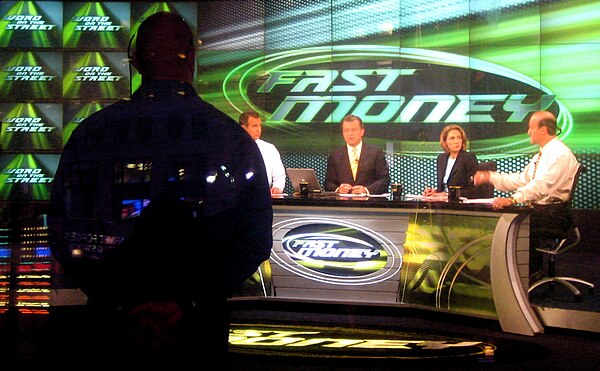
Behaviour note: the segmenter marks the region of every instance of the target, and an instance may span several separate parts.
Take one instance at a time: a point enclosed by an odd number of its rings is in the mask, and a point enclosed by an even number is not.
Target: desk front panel
[[[270,263],[270,296],[289,299],[312,300],[366,304],[411,304],[445,310],[496,318],[490,275],[490,254],[493,236],[502,213],[446,209],[334,207],[274,205],[274,243]]]
[[[409,223],[409,213],[379,212],[366,209],[343,208],[291,207],[275,206],[273,234],[274,240],[273,251],[270,259],[272,274],[273,295],[282,298],[354,302],[361,303],[397,303],[400,288],[403,248]]]

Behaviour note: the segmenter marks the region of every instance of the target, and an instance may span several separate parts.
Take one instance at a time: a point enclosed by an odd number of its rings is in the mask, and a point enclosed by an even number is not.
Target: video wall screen
[[[393,181],[404,182],[406,193],[418,193],[435,182],[435,157],[440,153],[439,134],[444,125],[455,123],[462,125],[470,139],[468,149],[476,154],[480,161],[497,160],[500,172],[521,170],[535,151],[526,134],[529,113],[545,108],[557,114],[562,131],[561,136],[588,170],[582,177],[575,196],[576,208],[599,208],[600,202],[594,187],[599,173],[600,133],[600,31],[600,0],[508,0],[497,2],[470,0],[445,0],[425,2],[416,0],[299,0],[294,2],[271,0],[137,2],[5,1],[0,3],[0,116],[2,120],[0,163],[8,167],[17,157],[32,158],[42,155],[59,156],[73,129],[86,117],[105,106],[130,95],[142,80],[128,62],[128,48],[142,19],[156,11],[170,11],[181,15],[198,35],[198,53],[195,85],[201,97],[236,119],[242,111],[251,107],[261,113],[264,125],[263,138],[277,146],[287,167],[313,167],[323,181],[328,153],[343,142],[338,122],[347,114],[362,116],[366,126],[365,141],[381,146],[386,152]],[[0,201],[13,199],[6,183],[1,183]],[[47,201],[48,192],[28,192],[33,201]],[[2,167],[2,180],[13,170]]]

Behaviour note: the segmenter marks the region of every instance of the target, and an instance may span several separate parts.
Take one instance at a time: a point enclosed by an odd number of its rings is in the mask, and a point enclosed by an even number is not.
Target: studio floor
[[[288,371],[347,370],[362,371],[428,369],[459,370],[598,370],[600,307],[599,276],[600,253],[591,247],[571,252],[569,259],[563,259],[558,266],[558,275],[573,275],[593,282],[597,289],[592,295],[583,289],[580,300],[574,300],[572,294],[559,286],[554,291],[544,288],[530,295],[531,305],[543,311],[559,310],[563,325],[546,325],[542,334],[527,336],[503,332],[498,321],[407,306],[370,306],[335,303],[301,302],[267,299],[245,299],[232,301],[232,328],[237,337],[231,343],[230,359],[228,365],[219,365],[218,370],[279,370]],[[59,365],[70,356],[70,347],[78,341],[77,336],[66,335],[85,332],[90,320],[85,315],[85,305],[62,305],[50,308],[50,315],[20,314],[13,310],[0,314],[0,365],[5,369],[12,367],[31,369],[46,365]],[[288,336],[277,343],[291,345],[287,347],[257,346],[245,346],[255,340],[243,338],[249,333],[253,336]],[[582,322],[584,329],[571,325]],[[459,349],[452,344],[466,345]],[[369,346],[364,346],[366,340],[371,342]]]
[[[299,326],[324,326],[331,328],[352,329],[357,336],[369,337],[374,330],[381,331],[390,338],[410,334],[414,340],[424,340],[436,337],[484,343],[494,347],[493,354],[488,356],[474,353],[426,355],[415,352],[403,355],[395,351],[387,351],[388,357],[377,354],[360,356],[321,357],[312,355],[302,357],[293,354],[249,355],[232,347],[232,361],[229,367],[233,370],[395,370],[404,369],[485,370],[598,370],[597,355],[600,350],[600,342],[597,333],[551,328],[546,328],[544,333],[534,336],[519,335],[502,332],[495,321],[409,309],[388,308],[375,310],[369,307],[314,305],[291,305],[287,303],[279,303],[270,310],[246,308],[234,311],[234,323],[277,324],[292,324]]]
[[[229,363],[215,369],[242,370],[392,370],[403,369],[486,370],[598,370],[597,356],[600,352],[600,343],[596,332],[555,328],[546,328],[543,334],[529,336],[506,333],[500,329],[497,321],[425,310],[411,307],[380,307],[265,300],[245,300],[232,302],[232,328],[237,335],[249,329],[264,336],[276,333],[280,338],[282,333],[294,339],[280,344],[299,343],[297,339],[308,340],[312,335],[313,343],[302,348],[279,346],[245,346],[243,339],[232,337]],[[16,315],[8,313],[0,315],[0,332],[2,336],[0,351],[0,363],[4,366],[18,367],[24,369],[59,363],[69,357],[70,344],[78,341],[77,337],[65,338],[65,334],[75,334],[79,331],[86,331],[85,312],[81,306],[52,307],[51,315]],[[370,346],[357,349],[365,340],[378,341],[377,350]],[[322,334],[329,340],[315,343],[314,337]],[[60,354],[48,353],[51,341],[53,349],[61,349]],[[467,345],[457,350],[456,344]]]

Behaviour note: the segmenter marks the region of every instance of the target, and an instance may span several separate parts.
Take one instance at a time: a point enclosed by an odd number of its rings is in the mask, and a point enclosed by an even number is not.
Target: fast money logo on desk
[[[396,246],[379,233],[357,224],[324,218],[296,218],[274,225],[274,229],[287,231],[281,241],[282,254],[276,250],[272,257],[275,262],[286,270],[309,279],[332,284],[355,285],[362,285],[371,284],[385,280],[393,276],[399,271],[401,264],[401,252]]]

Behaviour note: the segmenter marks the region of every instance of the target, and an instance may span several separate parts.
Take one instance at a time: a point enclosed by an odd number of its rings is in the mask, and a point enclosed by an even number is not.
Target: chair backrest
[[[540,247],[535,250],[548,254],[555,255],[561,254],[569,250],[575,246],[580,242],[581,237],[580,232],[574,220],[573,222],[573,226],[561,240],[556,244],[548,248]],[[585,166],[580,164],[575,174],[572,185],[568,200],[567,202],[572,205],[573,197],[581,175],[583,173],[587,170]]]
[[[568,201],[570,203],[572,203],[576,187],[579,181],[581,174],[586,172],[588,170],[587,169],[584,165],[580,164],[575,174]]]
[[[475,188],[477,188],[481,198],[492,198],[494,195],[494,186],[490,182],[486,184],[479,185]],[[483,162],[480,162],[477,167],[477,170],[486,171],[497,171],[497,165],[496,161],[487,161]]]
[[[480,162],[477,167],[478,169],[478,170],[497,171],[497,165],[496,161],[488,161],[484,162]]]

